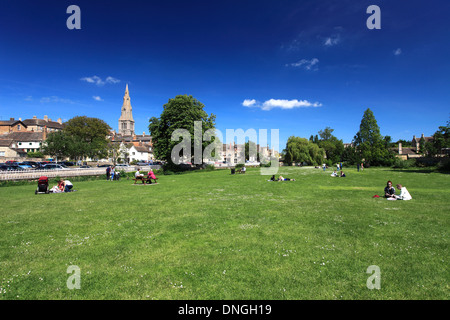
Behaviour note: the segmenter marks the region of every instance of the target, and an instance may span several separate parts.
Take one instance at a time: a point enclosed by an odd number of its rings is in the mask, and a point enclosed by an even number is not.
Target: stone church
[[[144,131],[141,136],[135,133],[135,122],[133,116],[128,83],[126,86],[120,117],[118,121],[118,133],[113,131],[111,137],[111,141],[120,143],[126,147],[128,151],[127,162],[132,162],[133,160],[142,161],[148,161],[153,160],[152,143],[152,139],[150,135],[146,135]]]

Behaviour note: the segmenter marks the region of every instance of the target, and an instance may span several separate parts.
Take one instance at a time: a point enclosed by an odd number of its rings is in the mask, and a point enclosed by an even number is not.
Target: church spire
[[[119,119],[119,134],[126,135],[134,135],[134,120],[132,114],[132,109],[130,101],[129,91],[128,89],[128,85],[127,83],[123,101],[123,103],[121,111],[121,115]]]

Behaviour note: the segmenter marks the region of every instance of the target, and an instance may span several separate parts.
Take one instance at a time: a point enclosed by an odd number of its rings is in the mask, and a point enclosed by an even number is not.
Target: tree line
[[[370,166],[391,166],[398,160],[395,155],[395,147],[400,141],[405,147],[410,145],[410,141],[400,140],[393,144],[391,136],[383,136],[372,111],[368,109],[364,112],[359,128],[350,145],[345,146],[342,140],[333,135],[334,129],[327,127],[320,131],[315,135],[311,135],[309,139],[300,137],[292,136],[288,138],[285,148],[281,154],[285,164],[300,163],[311,165],[320,165],[324,163],[331,165],[341,162],[349,164],[364,163]],[[109,139],[111,127],[101,119],[82,116],[77,116],[64,123],[62,131],[50,133],[41,150],[44,154],[60,158],[68,157],[73,160],[89,158],[94,159],[100,159],[108,157],[116,157],[119,152],[117,144],[112,143]],[[216,116],[206,113],[204,104],[191,96],[185,95],[178,95],[163,106],[163,110],[160,116],[150,118],[148,127],[153,143],[153,153],[156,159],[166,161],[171,165],[171,151],[178,142],[171,140],[172,133],[177,129],[185,129],[192,135],[192,151],[195,143],[194,130],[194,121],[201,121],[203,133],[210,129],[214,129]],[[450,121],[444,126],[440,126],[433,136],[433,140],[421,143],[419,152],[427,156],[436,157],[446,152],[447,156],[450,145],[449,129]],[[255,142],[248,140],[245,144],[245,158],[249,160],[249,150],[255,147]],[[206,148],[212,142],[202,142],[202,149]],[[261,157],[257,153],[257,161]],[[216,144],[222,144],[217,139]]]

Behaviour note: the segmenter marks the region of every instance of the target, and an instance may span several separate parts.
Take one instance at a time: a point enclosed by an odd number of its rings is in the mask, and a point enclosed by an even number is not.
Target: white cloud
[[[106,78],[106,82],[108,83],[117,84],[115,83],[120,83],[120,80],[109,76],[109,77]]]
[[[397,56],[402,54],[402,51],[399,47],[398,49],[394,50],[394,55],[396,55]]]
[[[340,42],[340,35],[334,35],[330,37],[325,38],[324,45],[330,47],[336,45]]]
[[[102,100],[100,96],[93,96],[93,99],[97,101],[104,101],[103,98]]]
[[[318,62],[319,64],[319,60],[316,58],[310,59],[312,60],[303,59],[295,63],[287,64],[286,66],[296,67],[299,68],[303,68],[307,70],[312,70],[316,71],[318,69],[317,66]]]
[[[317,102],[313,103],[306,100],[299,100],[295,99],[291,100],[279,99],[272,99],[268,100],[261,104],[257,103],[254,99],[252,100],[246,99],[242,104],[247,107],[257,107],[264,111],[268,111],[275,108],[286,109],[302,108],[311,107],[320,107],[323,105]]]
[[[250,107],[256,104],[256,100],[254,99],[247,99],[241,104],[246,107]]]
[[[27,101],[33,101],[32,96],[27,96],[28,97],[23,100]]]
[[[91,77],[86,77],[79,79],[82,81],[86,81],[86,82],[95,84],[98,86],[102,86],[106,84],[104,83],[110,83],[115,84],[120,82],[120,80],[112,77],[111,76],[107,77],[105,81],[103,80],[99,77],[95,75]]]
[[[44,97],[40,99],[40,102],[43,103],[59,103],[70,104],[74,104],[75,102],[69,99],[66,99],[55,96],[50,96],[52,97]]]

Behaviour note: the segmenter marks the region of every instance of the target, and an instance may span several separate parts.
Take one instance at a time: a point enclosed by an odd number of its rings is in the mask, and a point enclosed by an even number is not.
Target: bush
[[[27,155],[28,158],[45,158],[45,155],[41,152],[37,151],[39,152],[28,152]]]
[[[415,159],[413,159],[403,160],[398,158],[394,160],[393,168],[403,169],[408,168],[414,167],[416,166],[416,162]]]
[[[450,173],[450,158],[446,158],[442,160],[441,160],[438,165],[437,167],[438,171],[448,173]]]

